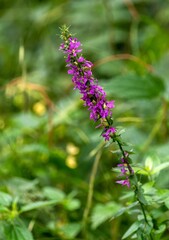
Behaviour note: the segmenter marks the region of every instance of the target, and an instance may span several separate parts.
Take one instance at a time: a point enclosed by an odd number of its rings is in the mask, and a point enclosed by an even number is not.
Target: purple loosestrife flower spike
[[[113,121],[112,120],[112,110],[114,107],[114,101],[108,101],[104,90],[98,83],[97,79],[95,79],[92,72],[92,68],[93,64],[89,61],[84,58],[82,54],[82,46],[81,42],[70,34],[68,27],[64,26],[61,29],[61,38],[64,42],[60,46],[60,50],[62,50],[66,56],[66,66],[68,69],[68,74],[72,76],[72,81],[74,85],[74,89],[78,89],[82,96],[81,98],[84,102],[84,106],[86,106],[90,113],[90,118],[96,122],[100,120],[100,124],[96,127],[102,127],[103,129],[102,136],[106,142],[111,139],[117,142],[116,137],[116,129],[112,125]],[[115,181],[120,184],[130,186],[130,184],[127,173],[131,174],[131,168],[128,162],[126,166],[127,157],[126,155],[123,162],[117,166],[121,168],[121,174],[127,178],[124,180]]]
[[[91,69],[93,65],[90,61],[86,60],[80,53],[82,50],[80,41],[76,38],[72,37],[68,30],[68,28],[64,26],[62,29],[62,33],[61,37],[65,42],[60,45],[60,49],[67,55],[66,61],[68,69],[68,74],[72,75],[72,81],[74,84],[74,89],[78,89],[82,96],[81,98],[84,102],[84,106],[86,106],[90,113],[90,119],[94,120],[95,122],[99,120],[108,119],[106,118],[111,118],[112,114],[112,110],[114,107],[114,101],[108,101],[106,98],[106,94],[102,87],[98,85],[97,81],[94,77]],[[102,135],[105,140],[109,140],[111,135],[116,132],[114,127],[108,126]]]

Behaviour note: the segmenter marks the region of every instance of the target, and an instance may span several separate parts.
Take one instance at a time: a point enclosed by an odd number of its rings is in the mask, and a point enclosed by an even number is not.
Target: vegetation
[[[94,0],[90,1],[66,0],[41,1],[35,0],[23,1],[19,0],[11,2],[2,0],[0,12],[1,16],[0,37],[1,54],[0,61],[1,72],[0,77],[0,146],[1,150],[0,163],[0,240],[101,240],[140,239],[167,240],[169,232],[169,181],[168,177],[169,165],[169,115],[168,111],[169,101],[169,85],[168,76],[169,48],[168,43],[169,39],[168,24],[169,7],[168,1],[152,0]],[[89,119],[89,113],[83,105],[78,92],[73,90],[73,85],[65,67],[64,55],[58,50],[61,43],[59,27],[64,24],[71,26],[71,31],[83,43],[83,55],[94,64],[92,70],[100,85],[103,86],[109,100],[115,100],[115,107],[113,111],[114,126],[125,131],[121,131],[121,137],[126,151],[132,151],[132,167],[137,175],[140,191],[137,200],[134,193],[135,189],[117,184],[119,173],[117,166],[119,162],[119,154],[117,146],[114,142],[105,148],[105,142],[102,138],[100,129]],[[144,205],[148,224],[145,226],[142,212],[138,200]]]

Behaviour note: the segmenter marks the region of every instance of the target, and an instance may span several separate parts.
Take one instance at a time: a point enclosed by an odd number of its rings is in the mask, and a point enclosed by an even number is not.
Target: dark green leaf
[[[129,99],[129,100],[134,99],[150,99],[155,98],[162,94],[164,91],[164,84],[162,80],[158,77],[153,75],[148,74],[144,76],[142,76],[131,74],[127,74],[123,76],[118,76],[114,78],[103,84],[105,88],[108,92],[108,94],[114,97],[117,96],[118,98]]]
[[[59,230],[60,232],[61,230],[61,234],[67,239],[75,239],[75,238],[80,231],[81,227],[81,224],[79,223],[68,223],[70,224],[66,224],[62,226]]]
[[[138,189],[136,191],[136,195],[138,199],[138,201],[142,203],[143,205],[147,205],[148,204],[145,198],[144,193],[144,188],[143,190],[142,186],[138,186]]]
[[[13,222],[12,223],[8,222],[4,225],[5,227],[5,235],[6,239],[4,240],[33,240],[33,237],[30,231],[28,231],[28,230],[24,224],[21,220],[16,220]]]
[[[134,233],[136,232],[139,227],[140,223],[138,222],[134,222],[136,223],[133,223],[123,236],[122,239],[125,239],[130,236]]]
[[[110,203],[102,204],[97,204],[94,208],[93,210],[91,219],[92,223],[92,228],[94,229],[98,227],[99,225],[103,223],[109,219],[110,219],[114,216],[112,215],[118,214],[116,213],[120,210],[121,206],[118,204],[114,202],[108,202]]]

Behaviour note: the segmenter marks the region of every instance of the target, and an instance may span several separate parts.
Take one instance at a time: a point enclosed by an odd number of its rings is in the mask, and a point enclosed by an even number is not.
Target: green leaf
[[[0,205],[7,206],[9,206],[10,205],[12,201],[12,197],[8,194],[3,192],[0,192]]]
[[[66,123],[71,121],[71,116],[73,112],[77,111],[77,110],[79,103],[79,97],[78,100],[75,93],[70,100],[70,98],[66,98],[60,102],[58,104],[57,109],[58,107],[57,113],[54,117],[53,122],[55,126],[59,125],[60,124]]]
[[[165,231],[166,227],[166,225],[164,224],[160,224],[162,225],[158,226],[158,230],[155,230],[154,232],[156,235],[161,234]]]
[[[7,222],[4,226],[5,230],[4,228],[5,238],[6,236],[5,240],[33,240],[33,237],[30,231],[28,231],[28,230],[24,224],[21,220],[18,219],[16,220],[15,221],[11,223]]]
[[[10,210],[8,208],[0,205],[0,213],[7,213],[8,212],[9,214]]]
[[[92,223],[92,228],[95,229],[101,224],[108,220],[109,219],[113,217],[113,215],[115,215],[121,208],[122,207],[118,204],[114,202],[108,202],[110,203],[102,204],[97,204],[94,208],[93,210],[91,219]]]
[[[128,211],[138,205],[139,202],[137,202],[139,201],[135,202],[126,207],[121,207],[119,211],[115,214],[114,215],[111,219],[117,218],[118,217],[124,213],[126,212],[130,212]],[[125,199],[124,197],[123,199]]]
[[[139,202],[140,202],[144,205],[147,205],[148,204],[144,196],[144,189],[140,186],[139,186],[137,191],[137,195]]]
[[[158,173],[162,170],[167,168],[168,166],[169,168],[169,162],[165,162],[160,164],[156,167],[155,167],[152,173],[153,174]]]
[[[33,203],[28,204],[22,207],[20,211],[20,213],[25,212],[39,208],[48,206],[53,205],[57,203],[57,200],[52,200],[50,201],[40,201]]]
[[[31,130],[38,127],[41,124],[43,123],[41,122],[45,120],[43,118],[39,118],[35,115],[30,113],[19,113],[21,114],[17,114],[12,120],[14,124],[18,127],[23,130]]]
[[[168,66],[169,62],[169,52],[167,51],[160,59],[155,65],[156,73],[165,80],[166,89],[165,96],[166,99],[169,99],[169,82],[168,80],[169,70]],[[163,18],[167,19],[166,15],[163,15]],[[169,11],[168,7],[167,9],[166,7],[165,10]]]
[[[20,153],[24,154],[33,153],[49,154],[49,150],[48,150],[47,146],[43,145],[44,144],[35,143],[33,144],[27,144],[23,145],[22,149],[20,149]]]
[[[169,210],[169,196],[165,201],[165,205]]]
[[[138,222],[134,222],[136,223],[133,223],[123,236],[122,239],[125,239],[131,235],[135,232],[136,232],[139,227],[140,223]]]
[[[56,200],[58,202],[62,202],[63,200],[66,196],[64,192],[59,189],[54,188],[50,187],[45,187],[43,190],[43,192],[44,196],[50,200]]]
[[[81,204],[79,200],[77,199],[66,199],[65,203],[64,204],[65,208],[70,211],[72,211],[80,208]]]
[[[31,181],[31,180],[26,179],[17,177],[13,177],[6,181],[6,184],[10,192],[11,192],[15,195],[17,195],[17,196],[21,194],[22,195],[23,193],[28,191],[34,189],[38,182],[38,180],[36,179]]]
[[[67,239],[74,239],[80,231],[81,229],[81,224],[79,223],[68,223],[70,224],[66,224],[62,226],[59,230],[60,230],[62,235]]]
[[[148,74],[144,76],[142,76],[131,74],[127,74],[123,76],[119,75],[108,82],[102,84],[105,88],[110,96],[117,96],[118,98],[127,99],[150,99],[155,98],[162,94],[163,93],[165,88],[164,85],[163,81],[158,77],[153,75]]]

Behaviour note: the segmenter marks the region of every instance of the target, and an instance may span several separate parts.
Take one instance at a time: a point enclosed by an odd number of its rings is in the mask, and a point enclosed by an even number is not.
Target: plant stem
[[[138,180],[136,174],[135,175],[126,157],[125,152],[122,146],[122,145],[119,140],[115,138],[114,140],[116,141],[123,156],[126,164],[127,164],[128,169],[131,175],[134,175],[135,180],[135,184],[134,186],[136,190],[135,189],[135,194],[136,198],[138,201],[140,205],[141,210],[144,217],[145,223],[149,225],[149,222],[148,222],[145,210],[144,204],[140,201],[138,193],[139,193],[138,182]],[[153,238],[150,232],[150,239],[153,240]]]
[[[148,226],[149,224],[149,223],[147,219],[145,208],[143,203],[140,199],[140,192],[138,184],[138,180],[136,175],[133,170],[128,160],[128,156],[126,156],[126,153],[124,149],[123,150],[123,146],[119,138],[120,137],[115,135],[117,134],[114,134],[114,136],[112,136],[113,141],[116,142],[120,150],[123,157],[123,159],[125,163],[127,166],[128,170],[130,174],[130,176],[134,176],[134,182],[133,184],[135,188],[135,196],[139,203],[144,219],[145,222]],[[109,119],[107,118],[106,119],[107,122],[110,128],[111,124],[112,125]],[[150,232],[149,237],[150,235],[150,240],[153,240],[153,238]]]
[[[131,175],[135,174],[134,173],[129,163],[125,154],[125,150],[124,152],[122,145],[119,140],[116,139],[115,141],[116,141],[119,147],[119,149],[120,149],[126,164],[127,164],[128,169]]]
[[[94,183],[96,176],[97,171],[102,152],[100,148],[96,155],[92,169],[89,182],[89,188],[87,200],[86,206],[83,214],[83,226],[84,232],[85,232],[87,220],[88,220],[88,216],[91,208],[93,196]]]

